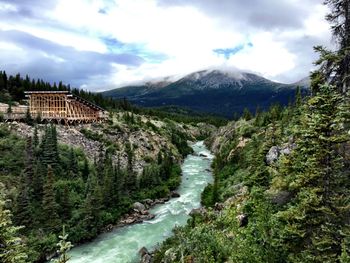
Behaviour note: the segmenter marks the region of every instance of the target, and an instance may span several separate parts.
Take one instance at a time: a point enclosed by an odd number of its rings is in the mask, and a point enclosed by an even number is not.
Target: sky
[[[0,0],[0,69],[10,74],[20,73],[35,78],[40,78],[53,83],[61,81],[72,86],[94,91],[101,91],[128,85],[139,84],[148,81],[156,81],[169,76],[174,80],[197,70],[213,69],[238,70],[252,72],[272,80],[287,83],[295,82],[307,76],[313,68],[313,62],[317,57],[313,50],[313,46],[318,45],[332,46],[331,37],[328,23],[323,19],[328,11],[321,0],[123,0]]]

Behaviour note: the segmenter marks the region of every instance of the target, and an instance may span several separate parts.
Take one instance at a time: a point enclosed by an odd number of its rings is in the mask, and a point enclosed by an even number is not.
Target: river
[[[213,157],[202,142],[198,142],[192,145],[195,154],[187,156],[182,165],[182,181],[178,191],[181,197],[172,199],[165,203],[156,206],[149,211],[157,216],[154,219],[141,223],[118,228],[110,232],[102,234],[93,241],[73,248],[69,253],[71,257],[68,263],[128,263],[139,262],[140,258],[138,252],[143,246],[150,250],[154,249],[158,243],[160,243],[172,234],[172,229],[177,226],[186,224],[189,214],[192,209],[200,207],[201,193],[207,184],[212,182],[213,178],[209,170]],[[206,157],[199,155],[203,153]]]

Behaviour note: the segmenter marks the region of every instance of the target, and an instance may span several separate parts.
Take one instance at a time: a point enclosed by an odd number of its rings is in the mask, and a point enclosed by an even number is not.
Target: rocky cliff
[[[159,152],[162,151],[172,155],[173,159],[177,162],[181,161],[182,157],[177,148],[172,141],[172,134],[175,133],[186,135],[188,140],[193,141],[208,135],[216,130],[214,126],[202,123],[195,125],[191,125],[179,123],[167,119],[161,120],[147,116],[134,114],[127,112],[120,112],[110,116],[108,122],[103,123],[81,124],[73,126],[68,126],[58,125],[57,130],[59,143],[71,146],[75,148],[80,148],[92,162],[98,155],[101,149],[110,151],[113,156],[113,160],[115,164],[120,161],[121,166],[125,167],[127,162],[126,144],[130,143],[134,153],[134,170],[140,172],[146,164],[156,159]],[[32,136],[34,132],[34,126],[30,126],[24,123],[16,122],[3,124],[22,137]],[[44,132],[45,124],[37,125],[39,138]]]

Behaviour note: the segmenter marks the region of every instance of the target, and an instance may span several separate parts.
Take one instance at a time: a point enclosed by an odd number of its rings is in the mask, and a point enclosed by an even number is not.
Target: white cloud
[[[251,41],[254,45],[252,47],[248,46],[240,52],[230,58],[229,63],[230,64],[239,68],[243,70],[249,70],[260,74],[268,78],[273,78],[278,75],[282,73],[291,71],[295,67],[296,63],[296,59],[295,55],[288,51],[282,42],[277,41],[271,33],[266,32],[262,33],[259,33],[251,37]]]
[[[123,65],[106,61],[112,70],[109,80],[98,81],[103,72],[98,72],[93,76],[89,76],[90,83],[86,81],[77,84],[93,89],[102,84],[111,87],[171,75],[183,75],[198,70],[213,67],[232,66],[245,70],[253,71],[266,77],[281,81],[305,76],[311,68],[313,55],[310,47],[300,52],[293,43],[303,39],[309,40],[308,44],[313,45],[315,40],[322,40],[324,44],[329,36],[328,24],[323,20],[327,9],[316,1],[284,0],[274,7],[273,12],[278,12],[278,8],[291,6],[298,11],[303,12],[303,19],[294,14],[298,22],[288,21],[284,27],[272,27],[283,17],[282,13],[261,22],[265,26],[259,26],[258,17],[266,18],[272,11],[260,16],[258,8],[250,13],[243,9],[247,21],[242,21],[245,17],[239,16],[239,10],[234,10],[237,18],[221,8],[217,8],[220,12],[214,12],[219,3],[204,0],[202,5],[208,4],[208,9],[213,8],[213,13],[202,8],[191,0],[179,5],[161,5],[155,0],[117,0],[113,2],[101,0],[58,0],[56,6],[49,10],[36,10],[34,6],[31,12],[41,12],[36,17],[0,21],[0,30],[17,30],[82,51],[92,51],[105,54],[109,52],[109,47],[103,40],[104,38],[115,39],[127,46],[138,46],[140,54],[163,54],[165,59],[157,61],[147,58],[145,63],[138,66]],[[228,59],[213,52],[214,49],[232,48],[252,42],[252,46],[247,45],[240,51]],[[10,4],[0,4],[0,12],[15,12],[19,8]],[[12,51],[13,44],[0,42],[0,49]],[[62,58],[54,54],[44,54],[58,63],[62,62]],[[304,3],[308,8],[296,8]],[[233,4],[226,1],[227,9]],[[288,20],[294,17],[288,14]],[[246,8],[254,8],[249,6],[247,1]],[[72,80],[64,79],[65,83]],[[267,2],[263,1],[264,8]]]

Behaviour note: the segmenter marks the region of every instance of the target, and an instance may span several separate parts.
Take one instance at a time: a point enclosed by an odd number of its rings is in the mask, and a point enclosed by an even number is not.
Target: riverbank
[[[146,247],[149,251],[153,249],[161,242],[172,234],[172,229],[177,226],[186,224],[190,212],[194,209],[200,207],[201,193],[206,185],[213,181],[212,176],[209,170],[213,156],[211,155],[202,142],[198,142],[192,145],[195,155],[188,155],[182,165],[182,181],[180,186],[177,191],[181,197],[171,199],[163,204],[156,205],[148,211],[156,216],[152,219],[141,222],[143,223],[127,225],[113,229],[110,232],[102,234],[92,242],[76,247],[70,252],[71,258],[70,262],[75,263],[116,263],[139,262],[139,257],[138,252],[142,247]],[[205,155],[206,157],[200,155]]]

